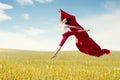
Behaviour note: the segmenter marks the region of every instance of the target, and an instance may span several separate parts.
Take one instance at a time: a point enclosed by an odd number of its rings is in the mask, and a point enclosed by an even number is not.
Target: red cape
[[[80,32],[82,33],[75,34],[76,40],[76,45],[79,50],[80,51],[86,54],[99,57],[104,54],[106,53],[107,54],[111,53],[110,52],[110,50],[106,49],[101,49],[99,45],[91,38],[89,36],[87,33],[88,32]],[[65,12],[66,11],[60,10],[61,20],[61,21],[65,18],[71,18],[71,24],[70,25],[82,28],[84,31],[84,28],[82,26],[77,23],[75,16],[72,15]],[[77,29],[72,29],[70,30],[74,31]]]

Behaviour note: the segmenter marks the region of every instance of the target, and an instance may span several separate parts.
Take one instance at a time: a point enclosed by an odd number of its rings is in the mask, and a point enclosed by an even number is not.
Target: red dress
[[[60,29],[61,27],[62,37],[61,41],[59,45],[59,46],[63,46],[63,45],[69,36],[74,35],[80,32],[76,31],[71,31],[68,25],[67,25],[63,23],[62,25],[61,23]]]
[[[111,53],[110,52],[110,50],[106,49],[101,49],[101,47],[91,38],[89,36],[87,33],[88,32],[84,32],[80,33],[74,34],[76,38],[76,45],[79,50],[80,51],[86,54],[93,56],[99,57],[106,53],[107,54]],[[75,18],[75,16],[69,14],[62,10],[60,10],[61,17],[61,21],[65,18],[70,18],[71,20],[71,24],[70,25],[74,26],[79,27],[84,30],[84,28],[78,24]],[[77,31],[77,29],[71,29],[71,31]]]

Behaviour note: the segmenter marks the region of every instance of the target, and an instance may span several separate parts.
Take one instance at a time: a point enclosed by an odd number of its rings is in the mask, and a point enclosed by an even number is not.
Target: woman
[[[66,18],[62,20],[60,28],[61,28],[62,35],[62,39],[57,50],[51,58],[51,59],[55,58],[58,53],[67,39],[69,36],[80,33],[80,32],[89,31],[91,30],[83,30],[80,28],[75,26],[71,26],[70,24],[71,20],[70,18]],[[72,31],[69,29],[74,28],[78,30],[76,31]]]

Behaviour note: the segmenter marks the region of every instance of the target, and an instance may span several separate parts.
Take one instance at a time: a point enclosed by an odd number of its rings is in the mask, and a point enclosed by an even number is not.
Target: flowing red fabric
[[[101,49],[99,45],[91,38],[89,36],[87,32],[80,32],[82,33],[75,34],[76,40],[76,45],[79,50],[80,51],[86,54],[93,56],[99,57],[106,53],[107,54],[111,53],[110,52],[110,50],[106,49]],[[61,21],[65,18],[70,18],[71,20],[71,21],[70,25],[74,26],[79,27],[84,30],[84,28],[80,25],[77,23],[75,16],[72,15],[67,13],[67,12],[64,11],[60,9]],[[78,30],[76,29],[70,29],[73,31]]]

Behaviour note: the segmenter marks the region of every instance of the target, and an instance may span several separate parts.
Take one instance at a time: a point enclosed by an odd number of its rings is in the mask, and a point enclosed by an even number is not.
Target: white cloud
[[[23,33],[30,36],[37,36],[43,33],[46,33],[48,31],[46,30],[41,29],[37,28],[35,28],[29,27],[31,28],[22,30]]]
[[[0,3],[0,21],[11,20],[12,18],[5,13],[4,10],[8,9],[12,9],[13,7],[10,5],[2,3]]]
[[[34,5],[34,1],[32,0],[16,0],[19,4],[24,5]]]
[[[7,4],[1,3],[0,4],[0,10],[10,9],[14,8],[12,6]]]
[[[29,20],[30,18],[29,14],[25,13],[21,15],[25,20]]]
[[[6,14],[5,15],[4,11],[0,11],[0,21],[2,21],[11,20],[12,18]]]
[[[54,0],[34,0],[40,3],[52,2]]]
[[[35,2],[44,3],[49,3],[53,1],[54,0],[14,0],[17,2],[22,5],[34,5]]]
[[[51,44],[52,46],[55,44],[51,43],[50,39],[49,42],[47,39],[43,38],[42,38],[39,40],[37,40],[26,35],[27,34],[21,33],[7,32],[3,31],[5,32],[0,32],[0,39],[1,37],[0,42],[0,48],[4,48],[17,49],[32,50],[41,50],[39,51],[44,50],[45,51],[52,50]],[[41,36],[36,36],[39,37]]]
[[[120,7],[119,2],[114,0],[112,1],[113,0],[110,0],[106,1],[103,5],[103,7],[107,9],[107,10],[114,11],[115,9],[119,9]]]
[[[110,13],[103,14],[94,16],[83,20],[79,20],[80,24],[85,24],[83,25],[85,29],[89,29],[87,28],[91,29],[90,34],[91,37],[99,44],[104,48],[104,47],[112,49],[120,50],[120,47],[117,47],[120,45],[118,44],[120,41],[120,36],[119,38],[120,32],[120,21],[119,23],[120,19],[120,9],[117,9],[116,11],[116,9]]]
[[[28,45],[30,47],[28,49],[33,46],[34,46],[34,45],[33,41],[29,39],[24,35],[11,32],[0,32],[0,38],[1,36],[0,43],[1,44],[0,47],[3,48],[12,48],[19,49],[17,48],[23,49],[27,49]]]

